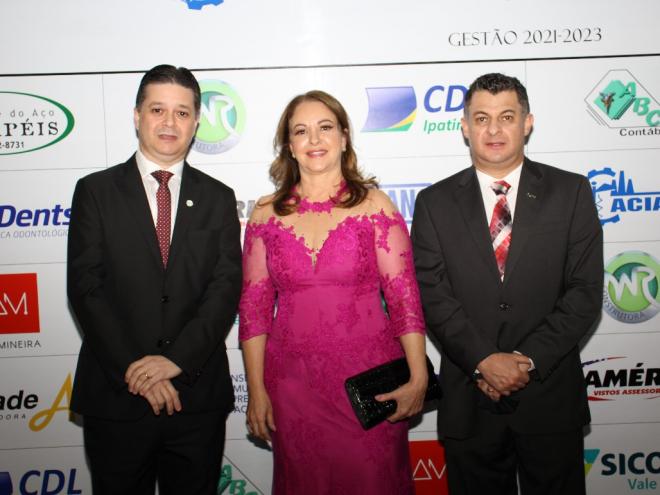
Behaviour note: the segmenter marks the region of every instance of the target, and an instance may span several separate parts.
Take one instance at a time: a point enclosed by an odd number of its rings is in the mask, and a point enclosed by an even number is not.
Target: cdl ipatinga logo
[[[582,365],[588,392],[588,400],[595,402],[611,401],[620,399],[641,400],[658,399],[660,395],[660,369],[656,366],[649,366],[644,363],[625,356],[611,356],[585,361]]]
[[[75,119],[71,111],[61,103],[49,98],[33,94],[18,92],[0,91],[0,155],[12,155],[39,150],[55,144],[67,137],[74,128]]]
[[[369,108],[368,113],[367,120],[362,130],[364,132],[392,132],[407,131],[412,125],[415,119],[417,107],[416,96],[413,86],[402,86],[400,87],[378,87],[366,88]]]
[[[631,178],[626,177],[625,173],[622,169],[617,174],[612,168],[604,167],[605,168],[592,170],[586,175],[591,184],[593,194],[601,224],[616,223],[621,220],[621,215],[632,214],[640,214],[660,211],[660,191],[637,191]]]
[[[417,116],[418,107],[415,89],[411,86],[398,86],[396,87],[372,87],[366,88],[368,103],[368,111],[367,120],[361,132],[397,132],[408,131],[413,125]],[[445,132],[460,131],[460,114],[456,113],[463,110],[467,87],[460,84],[438,84],[425,89],[423,98],[424,120],[420,131],[427,135]]]
[[[200,121],[193,145],[193,150],[206,154],[218,154],[226,151],[237,145],[240,140],[246,124],[246,113],[245,106],[240,96],[232,86],[225,82],[216,80],[200,81],[201,95],[201,112]]]
[[[20,474],[16,476],[16,486],[14,487],[10,473],[6,471],[0,473],[0,495],[79,495],[83,493],[81,489],[77,487],[76,478],[77,472],[77,468],[61,469],[45,468],[47,469],[30,469],[24,473]]]
[[[660,135],[660,104],[645,86],[628,70],[622,69],[618,70],[610,70],[597,84],[585,98],[588,111],[599,124],[620,129],[619,134],[623,136],[642,135]]]
[[[656,259],[647,253],[639,251],[627,251],[617,255],[608,261],[605,267],[603,299],[603,308],[612,318],[625,323],[638,323],[646,321],[654,317],[660,309],[660,265]]]
[[[209,5],[213,6],[217,6],[223,3],[224,0],[181,0],[187,5],[190,10],[201,10],[205,6]]]
[[[419,192],[423,189],[431,185],[430,183],[411,183],[409,184],[388,184],[380,185],[379,188],[388,195],[399,211],[408,225],[412,223],[416,198]]]

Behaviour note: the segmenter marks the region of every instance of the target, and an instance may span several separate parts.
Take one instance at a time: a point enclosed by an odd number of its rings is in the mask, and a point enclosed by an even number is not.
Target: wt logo
[[[36,333],[40,332],[37,281],[37,273],[29,273],[25,274],[0,274],[0,334],[29,333]]]

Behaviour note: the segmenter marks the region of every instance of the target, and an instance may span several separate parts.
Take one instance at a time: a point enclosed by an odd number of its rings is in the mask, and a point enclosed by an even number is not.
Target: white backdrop
[[[536,125],[526,150],[530,158],[583,174],[591,179],[605,234],[607,312],[584,346],[582,357],[591,400],[592,426],[586,429],[585,467],[589,494],[656,493],[660,482],[660,367],[658,358],[660,291],[660,100],[660,43],[656,35],[660,4],[647,0],[622,5],[608,1],[474,0],[467,6],[424,0],[410,2],[337,0],[333,2],[241,0],[44,1],[0,3],[0,42],[5,49],[0,74],[0,494],[91,494],[80,429],[68,416],[71,380],[81,339],[68,311],[65,290],[65,260],[68,208],[77,178],[127,159],[137,146],[131,117],[136,89],[143,71],[161,62],[193,68],[204,89],[226,95],[230,104],[205,107],[198,138],[209,141],[217,153],[190,152],[189,162],[236,189],[239,216],[243,224],[257,198],[273,190],[267,178],[275,126],[283,107],[295,93],[322,88],[342,101],[352,119],[356,148],[364,171],[375,175],[409,221],[415,196],[423,188],[471,164],[458,128],[464,89],[481,73],[498,71],[519,77],[528,88]],[[244,429],[246,398],[245,379],[235,327],[227,343],[237,401],[229,420],[220,494],[270,493],[271,453],[248,442]],[[443,454],[435,440],[435,414],[429,411],[409,432],[418,493],[445,493]],[[391,100],[401,118],[375,124],[370,115],[395,90],[399,96]],[[411,124],[407,130],[392,130],[406,116]],[[611,94],[609,114],[601,100]],[[432,348],[428,351],[437,363],[438,353]]]

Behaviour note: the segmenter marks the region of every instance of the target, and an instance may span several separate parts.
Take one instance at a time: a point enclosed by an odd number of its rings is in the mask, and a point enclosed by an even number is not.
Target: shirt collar
[[[139,172],[142,178],[150,176],[152,172],[160,170],[165,170],[172,173],[176,177],[181,178],[184,165],[184,159],[174,164],[167,168],[162,167],[149,159],[138,149],[136,153],[136,160]]]
[[[522,161],[521,164],[514,169],[506,176],[502,178],[498,179],[491,176],[475,168],[475,169],[480,186],[481,190],[489,190],[492,183],[499,180],[504,180],[510,185],[512,190],[516,190],[518,187],[522,170]]]

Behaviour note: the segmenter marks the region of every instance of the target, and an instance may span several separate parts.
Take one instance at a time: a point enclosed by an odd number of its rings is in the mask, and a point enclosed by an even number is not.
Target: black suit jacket
[[[471,436],[477,417],[477,405],[483,398],[471,377],[478,363],[492,353],[518,351],[532,358],[536,368],[529,385],[518,394],[520,403],[510,417],[510,427],[522,433],[544,433],[570,430],[588,423],[590,416],[577,344],[601,314],[603,280],[602,233],[588,181],[584,177],[525,159],[519,185],[511,240],[504,281],[500,280],[476,173],[472,167],[433,185],[420,193],[417,199],[412,228],[415,262],[428,330],[441,348],[441,380],[444,395],[438,413],[438,429],[441,437],[464,438]]]
[[[223,340],[233,323],[240,293],[241,273],[240,227],[233,190],[185,163],[183,170],[179,201],[167,269],[163,268],[153,220],[134,156],[124,163],[79,179],[74,193],[69,231],[67,280],[69,299],[83,335],[70,409],[81,414],[110,419],[138,419],[150,409],[146,400],[127,391],[124,375],[130,363],[147,355],[162,354],[178,365],[184,372],[172,382],[179,393],[184,413],[221,409],[229,411],[233,403],[233,389]]]

